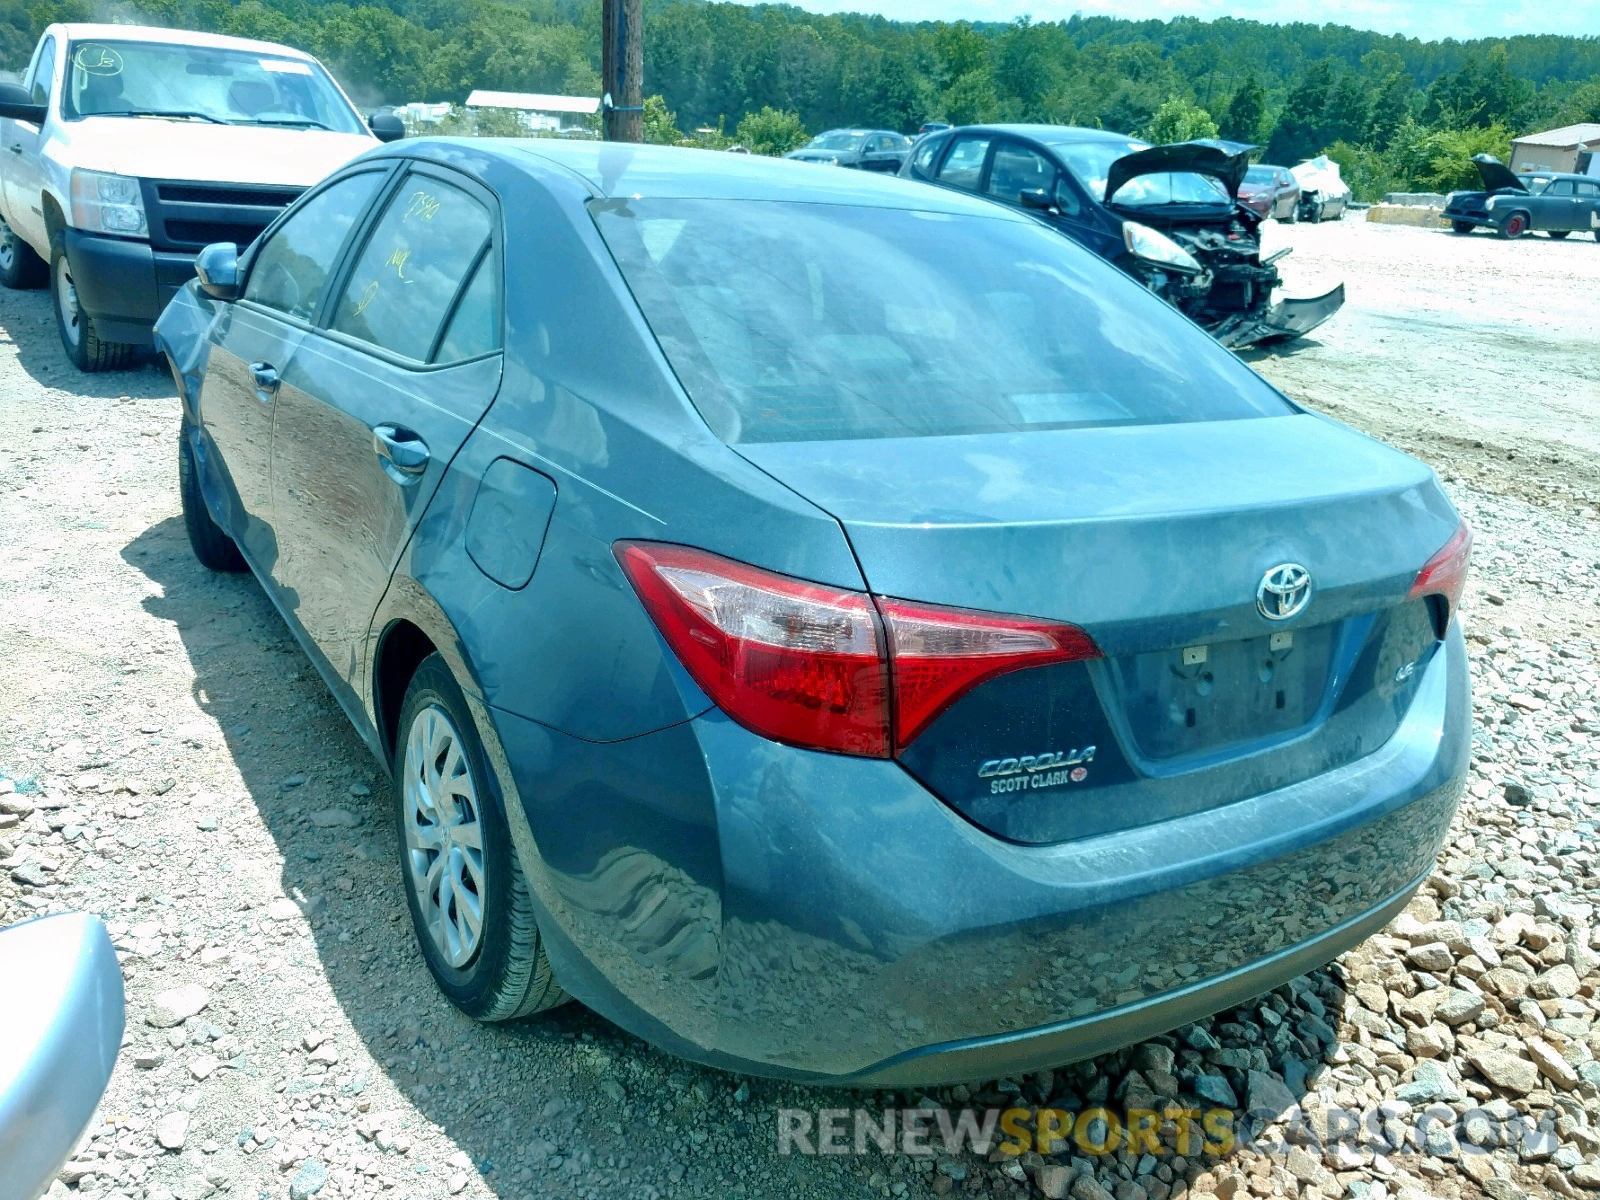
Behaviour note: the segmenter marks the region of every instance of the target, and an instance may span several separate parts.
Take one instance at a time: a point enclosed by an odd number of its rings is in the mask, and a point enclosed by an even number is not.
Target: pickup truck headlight
[[[1129,253],[1142,260],[1188,274],[1202,274],[1204,269],[1194,257],[1171,238],[1141,223],[1124,221],[1122,228],[1125,244]]]
[[[139,181],[133,177],[75,169],[70,180],[71,224],[79,230],[131,237],[148,237],[148,227]]]

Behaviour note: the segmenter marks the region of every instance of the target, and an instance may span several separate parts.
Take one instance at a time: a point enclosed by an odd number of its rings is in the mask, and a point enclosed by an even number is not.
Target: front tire
[[[185,435],[180,433],[179,448],[179,480],[182,515],[190,544],[197,561],[212,571],[234,573],[246,570],[247,564],[233,539],[213,520],[205,503],[192,450]]]
[[[49,267],[29,245],[16,235],[5,221],[0,219],[0,285],[13,290],[31,290],[42,286],[49,280]]]
[[[497,789],[487,767],[470,711],[443,658],[435,652],[420,664],[405,693],[393,754],[394,803],[402,881],[419,948],[442,993],[460,1010],[480,1021],[500,1021],[525,1016],[563,1003],[567,998],[553,978],[534,915],[531,894],[516,855]]]
[[[1460,220],[1453,220],[1451,226],[1454,233],[1460,235],[1467,235],[1473,233],[1476,227],[1472,222]]]
[[[1527,217],[1521,213],[1511,213],[1500,224],[1498,228],[1500,237],[1506,240],[1514,240],[1520,237],[1527,229]]]
[[[65,252],[63,237],[59,233],[52,241],[50,270],[52,299],[60,340],[69,360],[82,372],[89,373],[127,368],[132,364],[137,348],[131,344],[111,342],[100,338],[95,321],[79,305],[70,262]]]

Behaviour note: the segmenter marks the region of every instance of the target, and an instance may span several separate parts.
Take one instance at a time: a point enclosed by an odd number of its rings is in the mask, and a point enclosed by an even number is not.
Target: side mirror
[[[1055,210],[1056,206],[1054,199],[1046,189],[1029,189],[1019,192],[1019,201],[1022,207],[1033,210],[1048,212]]]
[[[70,913],[21,923],[0,931],[0,1015],[5,1037],[0,1040],[0,1163],[4,1163],[4,1191],[7,1196],[41,1196],[73,1151],[94,1114],[111,1075],[124,1033],[125,1009],[122,973],[105,926],[90,914]]]
[[[202,290],[208,295],[218,300],[231,301],[237,299],[241,291],[239,275],[238,247],[232,243],[216,243],[207,246],[200,251],[195,260],[195,268]]]
[[[399,140],[405,136],[405,127],[400,118],[392,112],[375,112],[368,117],[368,127],[379,141],[386,143]]]
[[[0,83],[0,116],[42,125],[47,115],[47,106],[33,103],[30,93],[20,85],[11,83]]]

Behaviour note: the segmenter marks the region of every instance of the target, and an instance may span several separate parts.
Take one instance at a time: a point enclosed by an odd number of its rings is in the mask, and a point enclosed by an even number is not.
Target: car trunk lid
[[[907,769],[978,824],[1019,842],[1057,841],[1155,820],[1279,787],[1374,749],[1391,733],[1437,632],[1426,601],[1406,599],[1418,570],[1449,538],[1459,522],[1428,467],[1317,415],[1216,422],[846,442],[744,444],[739,452],[841,521],[872,592],[916,601],[1068,622],[1089,631],[1106,658],[1021,670],[989,681],[958,700],[899,756]],[[1309,603],[1284,620],[1269,620],[1258,606],[1258,590],[1272,569],[1288,563],[1310,573]]]

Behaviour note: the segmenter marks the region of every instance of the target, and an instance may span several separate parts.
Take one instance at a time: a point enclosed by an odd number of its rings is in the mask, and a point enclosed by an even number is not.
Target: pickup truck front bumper
[[[194,254],[153,250],[148,242],[91,234],[70,228],[64,231],[65,249],[80,307],[96,322],[98,336],[107,341],[147,346],[152,344],[152,324],[179,289],[194,275]]]

